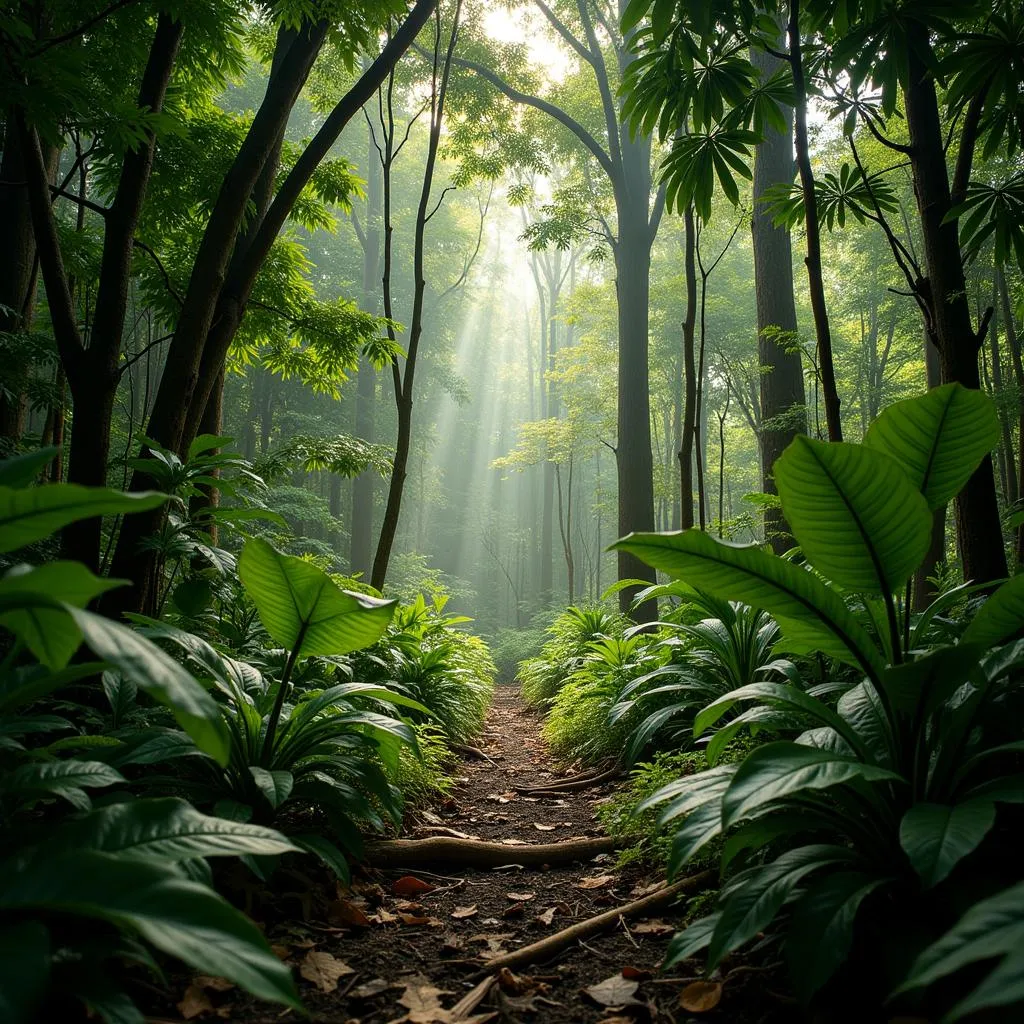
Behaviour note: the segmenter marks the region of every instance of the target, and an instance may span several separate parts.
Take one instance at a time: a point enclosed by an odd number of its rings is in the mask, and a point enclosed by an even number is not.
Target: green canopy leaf
[[[926,887],[934,886],[948,876],[959,861],[976,849],[995,822],[995,807],[989,800],[975,800],[953,806],[947,806],[931,803],[918,803],[911,807],[903,817],[900,827],[900,844]]]
[[[1024,574],[1015,577],[999,587],[977,612],[961,638],[961,644],[971,644],[986,648],[993,647],[1014,636],[1024,627]]]

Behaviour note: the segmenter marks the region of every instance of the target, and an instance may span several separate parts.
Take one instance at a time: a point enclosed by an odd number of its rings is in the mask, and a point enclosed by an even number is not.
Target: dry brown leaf
[[[680,994],[679,1001],[680,1006],[690,1012],[697,1013],[708,1012],[714,1009],[720,1002],[722,995],[722,986],[721,982],[699,980],[692,982],[685,987]]]
[[[466,998],[450,1009],[446,1009],[440,1005],[439,996],[448,994],[446,990],[439,989],[432,985],[428,979],[419,976],[405,981],[405,989],[398,1002],[409,1011],[401,1020],[410,1024],[483,1024],[495,1017],[493,1013],[473,1015],[471,1007],[467,1013],[463,1011],[469,1004]]]
[[[392,924],[398,922],[398,916],[381,907],[370,918],[371,921],[378,924]]]
[[[513,937],[511,933],[485,933],[473,936],[467,941],[487,943],[488,948],[488,952],[496,956],[506,952],[502,941]]]
[[[559,826],[555,825],[545,824],[537,822],[534,822],[533,825],[537,830],[546,832],[553,831]]]
[[[353,969],[327,952],[310,950],[306,955],[301,964],[300,971],[301,976],[314,984],[323,992],[328,993],[336,990],[341,977],[354,973]]]
[[[634,886],[630,894],[637,897],[643,897],[654,893],[665,887],[666,883],[662,880],[642,886]]]
[[[503,991],[512,995],[520,995],[538,989],[538,983],[531,977],[523,975],[517,975],[507,968],[502,968],[497,977],[497,982]]]
[[[676,929],[674,926],[660,919],[650,919],[652,920],[640,921],[630,926],[630,930],[635,934],[645,935],[645,934],[658,937],[673,934]]]
[[[193,980],[193,984],[205,989],[208,989],[219,992],[225,992],[236,988],[236,984],[224,978],[203,975],[197,975]]]
[[[595,985],[583,990],[584,994],[597,1005],[611,1007],[620,1007],[635,1002],[634,996],[639,986],[639,982],[625,978],[620,974],[616,974]]]
[[[552,925],[556,911],[556,907],[550,907],[543,911],[543,912],[536,916],[534,920],[543,925]]]
[[[217,1008],[215,1012],[218,1017],[225,1020],[231,1020],[235,1019],[234,1014],[234,1004],[228,1003]]]
[[[602,888],[617,881],[616,875],[599,875],[597,876],[590,876],[583,878],[577,884],[577,888],[588,890]]]
[[[382,978],[377,978],[350,990],[348,996],[358,999],[369,999],[381,994],[392,987],[392,983]]]
[[[518,846],[527,845],[525,840],[523,840],[516,838],[505,838],[499,841],[502,845],[511,846]]]
[[[292,953],[292,947],[281,943],[274,943],[270,947],[273,954],[283,961],[287,961]]]
[[[450,916],[456,919],[466,919],[477,915],[478,909],[476,904],[469,906],[456,906]]]
[[[397,900],[394,905],[395,909],[400,912],[413,913],[426,913],[425,906],[421,903],[409,900]]]
[[[531,892],[507,892],[506,897],[508,900],[516,902],[524,902],[529,901],[535,898],[535,893]]]
[[[631,966],[627,966],[622,969],[622,976],[627,979],[639,981],[647,980],[653,976],[653,972],[649,969],[639,968]]]
[[[525,904],[521,902],[517,902],[512,904],[503,910],[501,916],[505,919],[522,917],[525,913]]]
[[[434,890],[435,886],[416,877],[411,875],[406,875],[395,881],[392,886],[392,892],[396,895],[405,896],[430,892]]]
[[[340,898],[331,902],[328,908],[328,919],[330,923],[337,926],[358,927],[370,927],[371,921],[363,909],[351,901]]]
[[[184,1019],[190,1020],[205,1013],[214,1011],[213,1005],[203,988],[194,983],[188,986],[181,1001],[177,1003],[177,1008]]]

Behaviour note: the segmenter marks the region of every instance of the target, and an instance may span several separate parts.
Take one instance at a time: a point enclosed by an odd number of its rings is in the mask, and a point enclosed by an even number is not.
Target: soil
[[[461,870],[448,876],[419,869],[357,870],[350,889],[330,888],[296,871],[274,894],[252,894],[251,913],[263,923],[277,954],[294,965],[304,1003],[316,1024],[382,1024],[406,1020],[426,1024],[466,1021],[629,1024],[657,1019],[680,1024],[771,1024],[799,1019],[772,968],[730,963],[719,978],[723,985],[693,986],[701,967],[696,961],[674,968],[670,977],[658,974],[669,939],[686,913],[685,899],[652,920],[620,921],[616,930],[574,944],[552,958],[490,981],[473,977],[487,958],[517,949],[650,892],[664,877],[637,865],[620,870],[612,853],[567,868],[527,870],[516,864],[516,846],[601,835],[596,811],[610,796],[613,783],[556,796],[530,797],[515,790],[552,783],[560,777],[540,735],[541,720],[511,688],[497,691],[479,745],[488,760],[468,756],[456,769],[457,786],[449,799],[407,821],[406,838],[444,835],[505,842],[509,848],[508,865],[490,870]],[[222,983],[203,977],[193,980],[169,1015],[150,1020],[224,1020],[263,1024],[302,1020],[297,1013],[257,1003]],[[451,1008],[469,993],[482,999],[464,1015]],[[680,1003],[685,988],[687,1009]]]

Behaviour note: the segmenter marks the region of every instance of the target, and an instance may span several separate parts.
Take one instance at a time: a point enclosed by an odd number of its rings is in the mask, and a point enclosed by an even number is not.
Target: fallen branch
[[[491,868],[513,864],[519,864],[528,867],[553,866],[588,860],[599,854],[611,852],[617,848],[618,841],[607,837],[543,844],[508,845],[503,843],[468,840],[439,836],[420,839],[400,839],[368,844],[365,853],[365,862],[375,867],[442,865],[448,868]]]
[[[496,761],[479,748],[464,744],[449,741],[448,745],[451,751],[465,757],[487,761],[496,767],[499,767]]]
[[[587,919],[522,948],[489,960],[473,975],[473,979],[485,977],[504,968],[516,970],[537,962],[546,961],[577,942],[614,928],[621,918],[642,917],[671,903],[678,896],[702,891],[715,883],[718,873],[709,870],[682,880],[635,901],[609,910],[592,918]]]
[[[528,787],[516,787],[514,791],[521,795],[532,795],[569,792],[592,787],[617,778],[622,774],[618,766],[596,775],[588,776],[579,776],[563,780],[556,780],[542,786]]]

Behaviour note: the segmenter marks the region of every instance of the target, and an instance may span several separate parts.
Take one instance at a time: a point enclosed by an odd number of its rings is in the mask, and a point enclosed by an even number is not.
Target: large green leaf
[[[825,789],[855,779],[872,781],[901,779],[896,773],[833,752],[786,741],[779,741],[764,745],[751,752],[741,764],[722,799],[723,824],[727,827],[767,803],[802,791]]]
[[[1003,584],[989,597],[976,614],[961,638],[961,643],[979,645],[986,648],[995,646],[1012,637],[1024,627],[1024,573]]]
[[[871,425],[864,439],[864,445],[886,454],[898,462],[933,510],[943,507],[959,493],[981,461],[998,443],[1000,428],[995,405],[982,391],[967,389],[955,382],[931,389],[927,394],[889,405]]]
[[[277,643],[302,655],[345,654],[371,645],[379,639],[390,622],[397,602],[341,590],[326,573],[300,558],[282,554],[260,538],[248,540],[238,561],[238,572],[244,587],[255,603],[264,627]]]
[[[861,445],[822,442],[798,435],[774,465],[774,475],[786,518],[807,559],[823,574],[845,589],[861,593],[884,594],[899,588],[921,563],[930,545],[932,521],[926,501],[894,459]]]
[[[975,850],[995,823],[995,807],[990,800],[974,800],[953,806],[930,803],[917,803],[905,813],[900,825],[900,844],[926,887],[934,886],[948,876],[958,862]]]
[[[211,890],[151,863],[92,851],[77,850],[32,859],[19,870],[9,869],[0,872],[0,909],[22,914],[43,911],[81,916],[108,921],[133,930],[156,947],[197,969],[236,982],[258,997],[300,1008],[289,968],[272,954],[256,926]]]
[[[46,447],[21,455],[0,461],[0,487],[19,489],[31,486],[45,467],[51,463],[58,453],[59,449],[55,447]]]
[[[108,514],[128,514],[158,507],[168,500],[166,495],[154,492],[126,493],[104,488],[94,488],[62,483],[24,489],[0,486],[0,553],[15,550],[40,539],[77,520]]]
[[[81,609],[71,609],[71,613],[91,650],[148,693],[154,700],[170,709],[178,722],[199,748],[223,765],[227,763],[229,755],[229,737],[218,704],[208,692],[180,665],[154,644],[124,625]]]
[[[81,562],[57,561],[38,566],[18,565],[9,570],[0,581],[0,623],[21,639],[38,660],[49,668],[57,670],[65,667],[81,643],[81,634],[68,614],[57,602],[65,602],[81,609],[100,594],[123,585],[125,581],[94,576]]]
[[[101,762],[91,761],[66,760],[22,764],[0,776],[0,792],[22,799],[46,796],[60,796],[80,809],[88,809],[91,803],[83,790],[91,788],[101,788],[125,782],[123,776],[112,767]]]
[[[736,545],[717,540],[697,530],[672,533],[633,533],[616,543],[615,548],[631,552],[648,564],[705,591],[768,611],[777,619],[787,637],[810,650],[817,650],[856,666],[871,675],[879,674],[885,667],[875,644],[839,595],[806,570],[766,552],[755,545]]]
[[[271,807],[276,810],[287,800],[294,786],[294,775],[288,770],[276,770],[272,771],[256,766],[250,766],[249,770],[257,786]]]
[[[201,813],[185,800],[174,798],[155,798],[123,802],[97,809],[82,817],[65,823],[49,833],[55,849],[82,849],[146,860],[162,861],[217,856],[274,855],[293,851],[298,848],[279,833],[269,828],[235,822]]]
[[[987,1006],[1002,1006],[1024,1000],[1024,881],[976,904],[964,914],[953,928],[919,955],[899,992],[926,986],[969,965],[999,957],[1003,958],[975,990],[953,1008],[943,1019],[945,1024]]]

